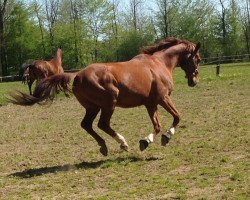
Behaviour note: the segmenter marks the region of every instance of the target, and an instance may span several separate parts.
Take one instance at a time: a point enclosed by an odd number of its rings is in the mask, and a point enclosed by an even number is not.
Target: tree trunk
[[[167,14],[168,16],[167,11],[167,4],[166,0],[164,2],[164,38],[167,38],[168,36],[168,17]]]
[[[39,15],[39,10],[37,1],[35,1],[35,9],[36,17],[37,17],[40,30],[42,42],[43,52],[43,57],[45,57],[45,52],[46,52],[44,39],[44,35],[42,23],[41,17]]]
[[[118,32],[117,17],[117,10],[118,4],[115,4],[115,1],[113,0],[112,5],[113,13],[112,28],[115,39],[115,49],[116,49],[115,53],[116,61],[118,61],[118,49],[117,51],[118,43]]]
[[[46,0],[45,2],[46,16],[48,24],[49,33],[50,39],[50,43],[52,54],[54,50],[54,27],[57,19],[59,7],[59,0]]]
[[[77,67],[79,59],[78,58],[78,53],[77,38],[77,29],[76,25],[77,13],[75,3],[72,2],[72,0],[70,1],[71,5],[71,12],[73,23],[74,39],[74,59],[76,67]]]
[[[222,9],[221,21],[222,23],[222,30],[223,44],[223,45],[225,49],[226,41],[226,34],[227,36],[226,27],[226,17],[225,19],[226,15],[226,11],[223,3],[222,0],[220,0],[221,5]]]
[[[4,76],[8,75],[7,65],[6,52],[5,46],[4,33],[4,17],[7,1],[8,0],[4,0],[3,4],[0,4],[0,75]]]
[[[250,15],[249,4],[249,0],[246,0],[246,4],[247,18],[245,31],[246,43],[247,51],[249,55],[250,53]]]
[[[138,18],[139,20],[138,11],[138,7],[140,3],[141,5],[141,1],[139,0],[130,0],[130,6],[131,10],[132,18],[133,27],[135,32],[137,31],[139,27],[138,26]]]
[[[4,44],[3,46],[4,42],[3,33],[4,32],[3,27],[3,17],[1,12],[0,15],[0,76],[4,75],[3,74],[4,69],[3,71],[4,66],[2,58],[3,60],[3,52]]]

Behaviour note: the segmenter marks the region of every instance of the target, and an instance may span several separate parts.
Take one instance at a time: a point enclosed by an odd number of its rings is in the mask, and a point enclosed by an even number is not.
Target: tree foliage
[[[240,1],[234,0],[157,0],[150,1],[138,0],[60,0],[33,0],[29,1],[13,0],[0,0],[0,75],[5,75],[17,72],[20,65],[29,59],[50,59],[52,53],[57,47],[62,47],[63,53],[63,65],[65,69],[80,68],[94,62],[107,62],[127,60],[138,54],[140,48],[157,40],[162,40],[168,37],[176,37],[202,43],[202,47],[201,51],[203,57],[215,56],[218,54],[229,55],[246,53],[250,53],[250,0],[244,0]]]

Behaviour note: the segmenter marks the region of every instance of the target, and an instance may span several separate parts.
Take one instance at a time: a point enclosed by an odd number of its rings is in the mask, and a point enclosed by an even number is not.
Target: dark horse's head
[[[185,71],[186,77],[188,80],[188,84],[190,87],[194,87],[198,82],[198,67],[201,60],[199,53],[199,50],[201,45],[202,44],[198,43],[196,45],[191,48],[191,50],[189,50],[187,54],[184,55],[182,59],[181,59],[179,64],[181,68]]]
[[[28,82],[27,81],[28,76],[28,72],[27,69],[32,66],[33,66],[33,64],[27,63],[23,63],[19,69],[19,73],[18,76],[19,74],[19,79],[24,83]]]
[[[23,80],[23,77],[27,68],[28,68],[28,64],[27,63],[23,63],[20,67],[19,69],[19,73],[18,73],[20,80]]]

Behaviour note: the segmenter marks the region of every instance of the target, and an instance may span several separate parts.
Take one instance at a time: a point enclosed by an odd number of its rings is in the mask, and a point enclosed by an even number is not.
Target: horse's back
[[[125,107],[132,107],[142,105],[147,100],[151,93],[153,77],[150,68],[147,68],[138,62],[132,61],[127,62],[109,63],[103,63],[93,64],[81,70],[76,76],[73,85],[73,91],[75,95],[79,101],[92,101],[96,104],[100,105],[103,104],[114,103],[118,106]]]
[[[64,73],[64,71],[61,65],[56,65],[58,64],[48,61],[41,60],[37,60],[33,62],[34,68],[33,70],[37,77],[39,78],[43,78],[51,76],[57,74]]]

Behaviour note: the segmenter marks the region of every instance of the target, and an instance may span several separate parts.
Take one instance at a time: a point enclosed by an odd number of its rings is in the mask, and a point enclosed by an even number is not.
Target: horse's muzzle
[[[192,77],[188,77],[188,86],[193,87],[198,83],[198,78],[194,76]]]

